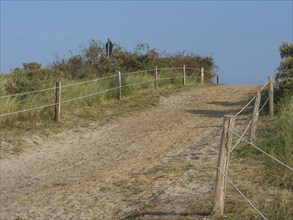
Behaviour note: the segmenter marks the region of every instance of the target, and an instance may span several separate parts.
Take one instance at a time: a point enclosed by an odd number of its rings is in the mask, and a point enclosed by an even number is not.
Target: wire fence
[[[241,140],[242,136],[243,138],[244,136],[250,127],[250,126],[252,122],[252,120],[250,120],[248,124],[243,133],[242,132],[241,138],[240,138],[238,139],[235,145],[231,148],[230,152],[232,152],[237,146],[241,141],[242,139]]]
[[[182,67],[178,67],[172,68],[166,67],[164,68],[159,68],[157,69],[162,71],[165,70],[181,70],[184,68]]]
[[[241,141],[244,136],[245,136],[251,125],[252,122],[253,121],[248,119],[249,122],[248,123],[242,134],[241,133],[240,137],[230,151],[231,153]],[[246,107],[242,109],[236,114],[235,114],[236,116],[241,115],[239,114],[245,110],[243,109],[246,109],[256,97],[254,96],[248,103],[248,104],[244,106]],[[259,114],[262,111],[268,102],[269,100],[269,98],[266,99],[266,100],[259,110]],[[261,90],[263,90],[264,87],[263,86]],[[264,84],[267,85],[267,84],[268,83]]]
[[[241,110],[234,115],[237,116],[241,114],[245,109],[247,109],[248,106],[253,102],[256,97],[254,96]]]
[[[150,69],[146,70],[138,71],[131,72],[121,73],[121,75],[130,75],[144,73],[153,72],[156,70],[154,69]]]
[[[149,83],[153,83],[155,81],[152,80],[148,80],[150,81],[147,81],[135,83],[123,85],[119,88],[129,87],[139,85],[141,85]],[[171,79],[170,77],[169,79]],[[118,88],[117,86],[116,88]]]
[[[226,129],[228,129],[239,138],[234,146],[232,147],[231,152],[232,152],[235,147],[241,142],[239,141],[243,141],[245,142],[256,149],[264,154],[277,162],[292,171],[293,171],[293,168],[282,162],[271,155],[267,153],[260,148],[258,147],[250,141],[244,138],[244,136],[248,129],[251,124],[252,121],[250,120],[248,124],[243,133],[243,134],[240,135],[233,130],[229,128],[226,127]],[[237,116],[243,112],[252,102],[256,97],[254,96],[239,112],[234,115]],[[269,100],[269,98],[267,98],[264,103],[258,111],[260,113],[264,108],[268,102]],[[261,88],[260,92],[261,91],[266,87],[268,83],[267,83]]]
[[[83,99],[97,95],[105,93],[116,90],[118,87],[114,87],[114,88],[106,90],[102,90],[104,91],[94,93],[87,95],[75,98],[66,100],[65,101],[61,101],[60,104],[68,103],[74,101],[75,101]],[[56,104],[57,103],[53,104],[56,105]]]
[[[269,76],[269,81],[263,85],[259,91],[259,95],[267,86],[268,88],[268,99],[267,97],[260,108],[257,102],[261,102],[261,95],[259,101],[257,98],[258,95],[251,98],[245,106],[236,113],[234,115],[235,119],[249,107],[253,101],[255,101],[254,105],[254,112],[253,118],[251,121],[248,117],[248,123],[241,135],[235,131],[235,126],[230,126],[230,124],[227,126],[223,125],[223,133],[225,128],[229,133],[234,135],[238,138],[235,144],[231,147],[231,142],[229,145],[228,139],[224,141],[225,137],[222,137],[222,141],[228,146],[229,155],[237,146],[242,141],[246,143],[247,145],[252,147],[288,170],[293,171],[293,168],[289,165],[278,159],[261,148],[251,141],[248,140],[245,136],[250,127],[252,133],[252,127],[253,121],[257,120],[259,114],[270,101],[269,110],[270,112],[273,107],[273,95],[275,91],[272,91],[273,86],[272,85],[272,80]],[[228,177],[227,172],[228,168],[222,165],[225,164],[225,160],[229,160],[229,156],[223,160],[219,154],[219,161],[222,160],[222,163],[219,162],[217,168],[219,176],[223,176],[225,180],[229,182],[235,189],[248,203],[263,219],[268,219],[264,215],[256,206],[253,202],[246,197],[239,189]],[[219,202],[215,200],[216,204],[213,209],[219,212],[218,206]],[[225,191],[223,194],[217,194],[220,195],[225,195]],[[221,167],[225,168],[225,170],[222,170]],[[255,110],[257,110],[257,113],[255,113]],[[226,137],[229,138],[230,135]],[[220,146],[225,146],[224,144]],[[218,179],[218,174],[217,177]],[[221,184],[221,179],[220,182]]]
[[[252,207],[260,214],[263,219],[267,220],[267,219],[260,211],[253,202],[246,197],[237,187],[224,173],[219,167],[217,168],[220,172],[225,178],[237,191],[249,204]]]
[[[287,168],[292,171],[293,171],[293,168],[279,160],[266,152],[259,147],[257,147],[257,146],[246,139],[232,130],[232,129],[225,127],[227,129],[242,140],[262,153],[269,157],[283,166]]]
[[[99,81],[112,78],[116,78],[117,75],[112,75],[104,77],[91,80],[81,82],[75,83],[64,85],[62,85],[62,88],[65,88],[73,86],[81,85],[90,83]]]
[[[8,95],[2,96],[0,98],[1,99],[14,97],[26,95],[37,93],[49,91],[55,90],[57,88],[55,87],[51,87],[53,88],[49,88],[38,90],[33,91],[29,92],[20,93]]]
[[[194,68],[186,67],[186,69],[191,70],[195,70],[200,71],[202,69],[198,68]]]
[[[266,105],[268,103],[269,99],[268,97],[260,109],[259,112],[260,113]]]
[[[27,109],[21,110],[14,112],[7,113],[3,114],[0,115],[0,117],[8,116],[20,113],[23,113],[35,110],[43,109],[49,107],[56,106],[56,103],[52,103],[52,104],[45,105],[37,107]]]
[[[152,80],[146,80],[138,82],[130,83],[123,83],[119,85],[113,86],[111,88],[107,88],[101,91],[95,92],[77,97],[70,98],[66,100],[60,102],[59,104],[61,104],[79,100],[110,92],[116,90],[127,87],[137,86],[154,82],[160,82],[169,80],[174,83],[174,80],[181,79],[188,79],[190,80],[195,79],[199,79],[199,77],[194,77],[198,74],[194,71],[198,69],[193,68],[189,68],[184,66],[185,67],[165,68],[158,68],[138,71],[132,72],[119,73],[121,77],[126,78],[132,75],[139,76],[143,76],[146,74],[152,74],[148,76],[154,77],[155,75],[154,73],[158,74],[159,77]],[[62,85],[61,88],[64,89],[72,87],[80,86],[92,83],[101,81],[110,82],[106,80],[117,80],[117,73],[112,75],[106,76],[101,78],[97,78],[90,80]],[[0,117],[3,117],[31,111],[43,109],[49,107],[55,106],[59,103],[46,104],[44,104],[39,106],[29,107],[25,109],[21,109],[9,112],[0,113]],[[0,100],[14,98],[21,96],[28,95],[37,94],[42,92],[55,91],[57,87],[47,88],[38,90],[1,96]],[[192,70],[191,76],[181,74],[185,70],[183,69],[188,69]],[[211,79],[205,78],[206,82],[207,82]]]

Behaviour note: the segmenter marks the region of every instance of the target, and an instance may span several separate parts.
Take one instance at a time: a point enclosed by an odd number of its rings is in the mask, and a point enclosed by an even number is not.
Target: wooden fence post
[[[274,94],[273,83],[271,75],[269,78],[268,76],[268,86],[269,102],[269,116],[272,117],[274,116]]]
[[[56,84],[55,99],[55,121],[58,122],[60,121],[61,107],[61,82],[57,81]]]
[[[158,87],[158,69],[156,65],[154,75],[154,88],[157,89]]]
[[[202,66],[201,71],[201,84],[204,84],[204,68]]]
[[[261,98],[260,91],[257,91],[256,94],[256,96],[254,104],[253,116],[251,125],[250,138],[250,142],[255,143],[256,137],[256,132],[257,122],[259,114],[259,109]]]
[[[116,78],[117,86],[117,99],[120,100],[121,100],[121,75],[120,71],[119,71]]]
[[[183,85],[187,84],[186,83],[186,68],[184,64],[183,69]]]
[[[215,197],[213,211],[212,211],[214,216],[222,216],[224,212],[224,204],[226,189],[226,181],[224,175],[218,170],[220,169],[226,176],[228,172],[229,161],[231,146],[233,137],[233,133],[231,131],[235,130],[234,129],[236,116],[232,115],[225,115],[223,121],[223,128],[221,140],[220,149],[217,167],[216,185],[215,188]]]
[[[217,84],[219,84],[219,75],[217,75]]]

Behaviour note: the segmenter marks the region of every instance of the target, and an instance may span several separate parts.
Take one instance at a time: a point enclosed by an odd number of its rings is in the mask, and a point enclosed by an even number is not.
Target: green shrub
[[[50,88],[54,86],[56,81],[60,80],[65,78],[64,73],[53,69],[49,69],[45,68],[47,69],[25,70],[20,70],[16,71],[10,76],[8,81],[6,82],[5,87],[6,91],[10,94],[20,93],[32,91],[41,89]]]
[[[293,92],[293,43],[291,43],[283,42],[279,49],[281,58],[282,59],[280,65],[278,69],[279,72],[276,75],[276,80],[279,81],[279,87],[280,93],[281,95],[285,95],[292,94]]]
[[[203,67],[208,71],[212,71],[216,69],[213,58],[209,57],[201,56],[185,52],[173,54],[169,54],[159,53],[157,49],[151,47],[147,44],[139,43],[132,52],[127,51],[117,44],[115,44],[111,58],[108,58],[105,53],[104,45],[101,41],[91,40],[89,46],[82,50],[80,54],[72,55],[68,58],[60,59],[58,55],[52,65],[52,68],[63,72],[68,76],[78,79],[94,77],[100,77],[110,73],[114,73],[118,71],[123,72],[130,72],[142,70],[153,69],[157,66],[161,68],[168,67],[182,67],[185,65],[191,68],[199,68]],[[212,75],[206,73],[206,78],[211,79]]]

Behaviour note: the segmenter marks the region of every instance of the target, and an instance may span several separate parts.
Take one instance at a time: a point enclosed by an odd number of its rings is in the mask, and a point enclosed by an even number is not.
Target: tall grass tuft
[[[268,134],[266,147],[268,152],[282,161],[291,167],[293,167],[293,96],[287,96],[281,103],[278,108],[279,113],[276,120],[275,125],[270,134]],[[292,171],[289,170],[280,165],[269,160],[267,160],[267,165],[270,169],[269,168],[270,180],[271,182],[285,188],[293,188],[293,176]]]
[[[283,99],[278,108],[278,115],[271,129],[267,132],[265,136],[266,140],[265,150],[272,155],[291,167],[293,167],[293,96],[291,95]],[[277,195],[272,204],[268,206],[267,211],[270,219],[293,220],[293,172],[268,158],[267,158],[264,164],[266,168],[265,181],[276,186],[278,189]]]

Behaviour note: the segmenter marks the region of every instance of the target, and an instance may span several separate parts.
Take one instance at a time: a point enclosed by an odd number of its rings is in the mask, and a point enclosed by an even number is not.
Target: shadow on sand
[[[133,220],[140,219],[145,217],[159,219],[157,218],[161,218],[164,219],[168,217],[172,219],[182,217],[191,217],[200,219],[204,219],[206,217],[210,215],[210,213],[208,212],[179,212],[171,211],[167,212],[161,211],[156,211],[154,212],[144,212],[131,214],[125,218],[122,219],[125,220]]]
[[[225,115],[228,114],[228,111],[211,110],[186,110],[184,111],[192,114],[199,115],[202,117],[221,118]]]

